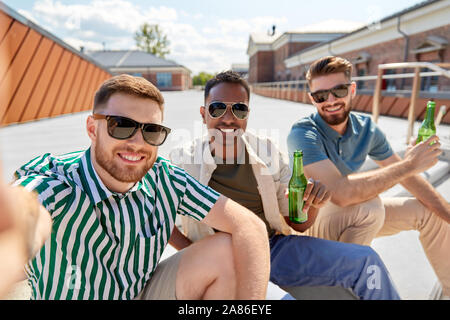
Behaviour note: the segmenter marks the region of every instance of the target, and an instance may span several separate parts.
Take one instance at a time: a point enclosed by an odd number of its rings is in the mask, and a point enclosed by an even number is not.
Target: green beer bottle
[[[427,105],[426,114],[426,115],[419,129],[416,144],[426,140],[430,137],[436,134],[436,129],[434,121],[435,107],[435,102],[433,101],[428,101]]]
[[[304,199],[303,201],[304,194],[307,184],[307,180],[303,172],[303,159],[302,161],[303,153],[300,149],[294,152],[293,167],[293,173],[288,185],[289,191],[289,219],[294,223],[298,223],[298,224],[306,222],[308,218],[307,213],[303,213]]]

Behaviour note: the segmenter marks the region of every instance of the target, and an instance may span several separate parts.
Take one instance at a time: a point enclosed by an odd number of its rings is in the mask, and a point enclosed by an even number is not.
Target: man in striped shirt
[[[163,143],[170,130],[162,125],[164,100],[160,92],[145,79],[126,75],[120,75],[107,80],[95,94],[93,115],[87,118],[87,132],[92,142],[89,150],[58,156],[48,154],[35,158],[16,171],[16,184],[38,193],[39,202],[51,215],[54,224],[51,237],[26,268],[34,299],[43,299],[260,299],[265,297],[269,275],[269,247],[263,223],[248,210],[198,182],[183,170],[157,155],[159,145]],[[173,229],[176,214],[187,215],[225,233],[212,236],[158,264]]]

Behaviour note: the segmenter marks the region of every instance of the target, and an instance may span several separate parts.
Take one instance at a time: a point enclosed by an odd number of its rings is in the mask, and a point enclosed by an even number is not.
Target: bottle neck
[[[299,176],[303,174],[303,165],[302,156],[294,156],[293,169],[293,175],[295,176]]]
[[[426,121],[430,123],[433,123],[434,121],[435,107],[433,106],[427,106],[427,108],[425,120]]]

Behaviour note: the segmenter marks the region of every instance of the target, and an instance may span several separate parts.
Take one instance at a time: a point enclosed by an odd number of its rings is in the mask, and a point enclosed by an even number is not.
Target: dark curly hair
[[[205,101],[209,95],[211,89],[215,86],[221,83],[236,83],[241,85],[245,89],[247,93],[248,99],[250,99],[250,89],[248,84],[246,80],[241,77],[241,75],[233,71],[229,70],[227,70],[216,75],[206,83],[204,95]]]

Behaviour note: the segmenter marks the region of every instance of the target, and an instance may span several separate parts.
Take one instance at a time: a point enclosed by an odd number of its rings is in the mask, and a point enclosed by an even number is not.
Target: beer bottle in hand
[[[426,114],[426,115],[419,129],[416,144],[426,140],[432,136],[436,134],[436,129],[434,121],[435,107],[435,102],[433,101],[428,101],[427,105]]]
[[[302,161],[303,154],[301,150],[294,151],[293,168],[293,173],[288,185],[289,193],[288,200],[289,198],[289,219],[294,223],[298,223],[298,224],[306,222],[308,218],[307,213],[303,212],[304,200],[303,201],[304,194],[307,184],[307,180],[303,172],[303,159]]]

